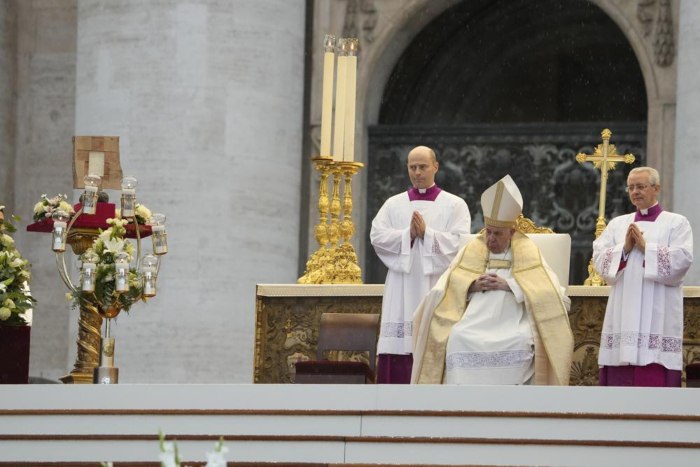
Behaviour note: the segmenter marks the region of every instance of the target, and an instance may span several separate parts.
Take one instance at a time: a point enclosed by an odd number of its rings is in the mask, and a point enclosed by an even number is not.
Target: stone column
[[[122,382],[213,383],[252,382],[255,283],[292,283],[297,277],[299,225],[303,95],[304,2],[283,0],[186,1],[168,0],[153,2],[119,0],[101,1],[80,1],[78,7],[76,134],[88,135],[115,135],[121,137],[121,162],[124,173],[138,177],[137,197],[147,208],[168,215],[169,253],[164,259],[159,277],[159,295],[147,304],[139,303],[112,328],[116,337],[116,360]]]
[[[75,317],[65,299],[66,289],[59,277],[48,234],[26,233],[25,226],[32,221],[32,208],[42,194],[71,193],[72,183],[71,164],[75,114],[75,0],[55,1],[32,0],[12,2],[17,8],[16,47],[14,130],[14,190],[15,212],[23,218],[16,235],[17,247],[32,264],[32,293],[38,302],[34,308],[30,360],[30,376],[56,380],[72,367],[69,351],[76,346],[69,332],[69,324]]]
[[[0,2],[0,140],[3,144],[0,144],[0,204],[8,207],[8,214],[14,212],[14,185],[13,181],[14,165],[14,89],[16,69],[16,5],[14,1]]]
[[[700,24],[700,3],[692,0],[682,0],[680,4],[680,12],[678,62],[678,85],[677,89],[676,138],[675,142],[676,152],[675,160],[674,210],[686,216],[694,230],[694,240],[696,251],[700,246],[700,211],[697,206],[697,200],[700,195],[698,180],[700,162],[700,93],[700,28],[696,25]],[[685,281],[685,285],[700,285],[700,263],[696,254],[696,259]]]

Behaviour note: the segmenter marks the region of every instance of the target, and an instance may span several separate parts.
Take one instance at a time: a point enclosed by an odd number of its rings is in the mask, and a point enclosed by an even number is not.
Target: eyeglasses
[[[635,190],[642,191],[646,190],[648,187],[652,187],[656,185],[654,184],[638,184],[634,185],[629,185],[625,187],[625,191],[629,193]]]

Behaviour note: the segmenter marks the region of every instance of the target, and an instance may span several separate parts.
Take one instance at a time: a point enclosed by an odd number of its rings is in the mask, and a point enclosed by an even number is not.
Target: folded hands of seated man
[[[476,292],[484,292],[494,290],[501,290],[510,291],[510,287],[505,279],[493,273],[487,273],[478,277],[472,284],[469,289],[469,293]]]

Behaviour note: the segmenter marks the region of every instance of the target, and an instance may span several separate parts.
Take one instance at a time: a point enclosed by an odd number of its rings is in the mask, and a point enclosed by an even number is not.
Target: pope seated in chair
[[[439,384],[517,384],[568,385],[574,342],[567,313],[570,302],[556,275],[544,261],[537,244],[514,228],[522,210],[523,203],[520,191],[510,176],[506,176],[484,192],[481,200],[486,228],[459,252],[450,267],[418,307],[414,316],[414,360],[412,383]]]

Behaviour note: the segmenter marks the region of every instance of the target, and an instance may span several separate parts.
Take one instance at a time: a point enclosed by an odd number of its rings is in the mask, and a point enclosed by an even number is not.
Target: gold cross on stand
[[[603,143],[597,146],[592,155],[580,153],[576,155],[576,161],[582,164],[586,162],[592,162],[596,168],[601,170],[599,204],[599,213],[596,224],[595,236],[596,240],[602,233],[606,226],[605,215],[606,193],[608,174],[609,170],[614,170],[617,163],[622,162],[629,164],[635,162],[635,156],[631,154],[619,155],[616,151],[616,146],[609,144],[612,133],[609,129],[604,129],[601,133]],[[593,286],[600,286],[605,285],[604,281],[595,270],[591,260],[588,267],[589,277],[584,281],[584,285]]]

